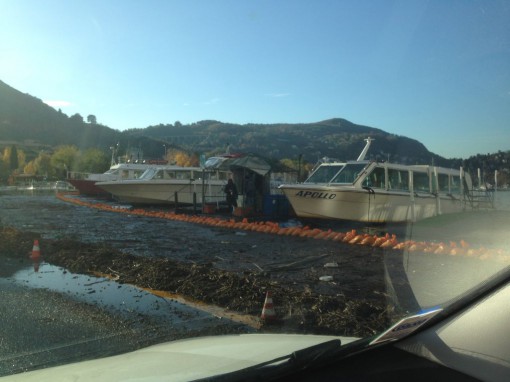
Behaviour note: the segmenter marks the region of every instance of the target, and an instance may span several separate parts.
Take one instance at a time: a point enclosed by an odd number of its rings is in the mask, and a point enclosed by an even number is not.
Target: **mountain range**
[[[176,148],[187,152],[209,156],[230,151],[256,154],[273,162],[285,159],[314,163],[319,159],[326,157],[344,160],[356,159],[364,146],[364,139],[370,137],[374,139],[366,159],[387,160],[408,164],[432,164],[456,167],[470,162],[483,162],[485,166],[492,160],[486,156],[462,159],[446,159],[429,151],[422,143],[407,137],[395,135],[376,128],[355,124],[344,119],[336,118],[314,123],[292,124],[247,124],[241,125],[211,120],[207,120],[189,124],[174,123],[119,131],[97,123],[95,116],[88,116],[86,122],[80,114],[68,116],[60,110],[56,110],[34,96],[21,92],[0,81],[0,149],[12,144],[24,150],[29,161],[41,150],[51,150],[60,145],[74,145],[80,149],[98,148],[108,153],[111,147],[118,144],[118,154],[126,153],[131,147],[141,151],[146,158],[162,158],[168,149]],[[501,165],[505,165],[508,172],[508,153],[497,153]]]

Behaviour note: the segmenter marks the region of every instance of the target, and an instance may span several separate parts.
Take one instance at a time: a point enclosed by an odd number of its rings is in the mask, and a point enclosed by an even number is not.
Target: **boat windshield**
[[[366,163],[354,163],[350,164],[346,164],[339,173],[336,174],[334,178],[329,183],[342,184],[351,184],[355,181],[366,166]]]
[[[139,179],[145,179],[143,180],[152,179],[158,170],[155,168],[150,168],[146,170],[140,175]]]
[[[337,173],[338,173],[344,168],[345,164],[323,164],[317,168],[315,172],[304,182],[306,183],[329,183]]]

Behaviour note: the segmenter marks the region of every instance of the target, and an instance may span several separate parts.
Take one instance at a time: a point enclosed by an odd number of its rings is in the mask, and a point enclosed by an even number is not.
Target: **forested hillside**
[[[404,163],[448,163],[445,159],[428,151],[422,144],[415,140],[390,134],[375,128],[355,124],[343,119],[333,119],[315,123],[305,124],[252,124],[240,125],[224,123],[216,121],[202,121],[189,125],[183,125],[178,122],[174,124],[151,126],[145,129],[129,130],[132,135],[148,136],[169,142],[197,152],[212,152],[221,148],[225,149],[230,146],[230,152],[254,152],[269,158],[296,158],[300,156],[307,162],[315,162],[319,159],[325,157],[347,160],[352,160],[357,158],[365,143],[364,139],[370,136],[375,139],[369,152],[368,158],[380,160],[392,160]]]
[[[408,164],[431,164],[456,167],[463,166],[473,174],[478,167],[488,174],[497,169],[504,178],[509,176],[510,152],[491,153],[462,159],[447,159],[430,152],[424,145],[413,139],[388,133],[379,129],[355,124],[344,119],[337,118],[308,124],[251,124],[239,125],[211,120],[201,121],[187,125],[178,122],[128,130],[121,132],[97,123],[96,115],[88,115],[86,120],[79,114],[69,116],[43,103],[40,99],[21,92],[0,81],[0,150],[15,146],[23,151],[27,163],[37,157],[43,151],[50,153],[60,146],[71,145],[80,150],[95,149],[101,150],[106,155],[111,155],[111,147],[115,145],[117,155],[121,156],[135,149],[143,158],[163,158],[167,153],[178,150],[191,155],[215,155],[226,151],[252,153],[265,158],[272,163],[283,163],[288,166],[310,165],[325,157],[346,160],[356,159],[364,146],[364,139],[371,136],[374,140],[366,158],[376,160],[388,160]]]
[[[61,145],[74,145],[81,149],[85,149],[93,147],[108,151],[111,146],[119,143],[121,153],[131,146],[140,148],[146,157],[156,157],[164,155],[163,145],[168,148],[176,147],[184,149],[191,153],[210,155],[225,151],[229,145],[231,151],[255,153],[264,157],[274,159],[297,159],[300,155],[303,161],[314,162],[323,157],[337,158],[346,160],[356,158],[364,145],[364,140],[368,135],[375,139],[369,154],[371,158],[383,160],[389,159],[406,163],[429,163],[433,160],[437,163],[444,162],[444,159],[431,153],[420,143],[415,140],[389,134],[379,129],[354,124],[343,119],[333,119],[310,124],[274,124],[262,125],[254,124],[240,125],[211,121],[202,121],[189,125],[183,125],[179,123],[155,126],[121,132],[96,123],[96,116],[87,116],[87,123],[79,113],[69,117],[45,104],[40,99],[24,94],[0,81],[0,140],[19,142],[17,144],[55,147]]]
[[[150,157],[155,156],[161,157],[164,152],[161,142],[145,137],[133,137],[128,133],[118,131],[97,123],[94,115],[87,116],[87,121],[79,114],[68,116],[61,111],[57,111],[37,98],[19,91],[0,81],[0,150],[7,146],[16,145],[24,150],[28,160],[35,158],[41,150],[52,151],[56,147],[64,145],[72,145],[83,150],[91,148],[97,148],[109,154],[111,146],[119,145],[119,152],[125,153],[129,147],[135,147]]]
[[[83,117],[78,114],[69,117],[60,111],[58,111],[43,103],[40,99],[24,94],[0,81],[0,134],[1,140],[9,140],[22,142],[27,141],[35,142],[43,145],[54,146],[64,144],[73,144],[79,147],[101,146],[105,148],[117,139],[119,132],[104,126],[92,123],[84,123]]]

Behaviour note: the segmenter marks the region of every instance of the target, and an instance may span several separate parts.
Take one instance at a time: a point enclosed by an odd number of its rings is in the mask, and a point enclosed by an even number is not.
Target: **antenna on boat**
[[[119,144],[118,142],[115,146],[111,146],[110,149],[112,151],[111,166],[115,165],[116,164],[115,157],[116,154],[119,146]]]
[[[357,161],[362,161],[365,159],[366,153],[367,153],[372,141],[375,140],[369,137],[365,139],[366,144],[364,148],[357,159]]]

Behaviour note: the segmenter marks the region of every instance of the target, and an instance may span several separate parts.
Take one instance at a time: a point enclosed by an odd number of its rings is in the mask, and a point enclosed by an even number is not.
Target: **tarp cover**
[[[255,172],[260,175],[265,176],[271,169],[270,165],[267,162],[260,158],[252,155],[247,155],[238,157],[237,156],[227,157],[212,157],[208,159],[205,163],[205,168],[209,169],[228,170],[233,171],[237,169],[248,169]]]

